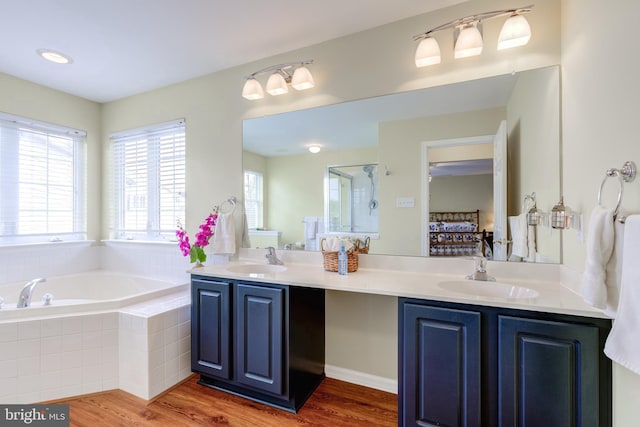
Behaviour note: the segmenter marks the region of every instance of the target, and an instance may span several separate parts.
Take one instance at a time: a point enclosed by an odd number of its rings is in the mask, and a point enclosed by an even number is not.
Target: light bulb
[[[275,96],[284,94],[288,92],[287,84],[284,78],[279,72],[274,72],[269,78],[267,82],[266,89],[267,92],[272,95]]]
[[[264,93],[261,84],[254,78],[250,78],[246,80],[243,88],[242,95],[245,99],[252,100],[262,99],[264,97]]]
[[[315,85],[313,77],[309,70],[305,66],[301,66],[294,71],[292,78],[291,85],[294,89],[299,90],[303,90],[313,88]]]
[[[506,49],[526,45],[531,37],[531,30],[528,22],[524,16],[519,14],[515,14],[508,18],[505,22],[501,30],[498,41],[498,50]]]
[[[416,67],[423,67],[431,65],[439,64],[441,61],[440,50],[438,42],[432,37],[428,37],[421,40],[416,50],[415,57],[415,61]]]
[[[457,59],[480,55],[483,48],[483,42],[482,35],[475,24],[462,28],[455,45],[454,51],[454,57]]]

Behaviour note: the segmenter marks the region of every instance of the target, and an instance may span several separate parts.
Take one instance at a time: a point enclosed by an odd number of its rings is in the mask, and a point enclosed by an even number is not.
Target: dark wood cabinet
[[[470,305],[399,298],[399,426],[433,426],[570,427],[611,426],[611,362],[603,354],[604,343],[610,328],[609,320]]]
[[[200,384],[223,390],[293,412],[297,411],[311,394],[324,377],[324,313],[325,307],[324,290],[253,282],[223,279],[193,275],[192,280],[192,371],[201,374]]]
[[[191,354],[192,370],[223,379],[231,379],[231,339],[232,335],[231,310],[231,292],[232,286],[229,282],[220,281],[192,279],[192,317],[191,321],[192,337],[199,337],[192,340],[192,349]]]

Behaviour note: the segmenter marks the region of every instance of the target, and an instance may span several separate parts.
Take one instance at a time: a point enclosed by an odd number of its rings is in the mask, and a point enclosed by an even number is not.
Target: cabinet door
[[[192,283],[192,350],[191,354],[193,371],[224,379],[229,379],[232,373],[230,364],[231,360],[231,283],[194,279]]]
[[[283,374],[284,364],[283,341],[285,332],[284,327],[284,289],[249,285],[239,283],[236,287],[236,320],[237,324],[236,347],[236,378],[239,383],[264,391],[278,395],[283,395]]]
[[[405,303],[403,309],[401,341],[401,349],[400,426],[465,426],[472,427],[481,425],[480,328],[480,313],[471,311],[432,307]]]
[[[503,316],[499,316],[499,349],[499,414],[500,426],[507,427],[517,426],[521,427],[552,426],[557,427],[599,426],[599,359],[598,330],[595,326]]]

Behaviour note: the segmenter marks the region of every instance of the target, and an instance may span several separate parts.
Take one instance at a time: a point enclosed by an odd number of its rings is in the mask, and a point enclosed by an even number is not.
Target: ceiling
[[[0,72],[98,102],[110,101],[318,43],[466,1],[462,0],[326,0],[320,2],[281,0],[246,0],[241,2],[211,0],[0,0],[3,22],[0,26]],[[40,48],[52,49],[70,56],[74,61],[67,65],[49,63],[35,53]]]

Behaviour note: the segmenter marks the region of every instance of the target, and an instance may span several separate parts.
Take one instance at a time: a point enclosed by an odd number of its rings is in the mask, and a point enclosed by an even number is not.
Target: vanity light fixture
[[[312,64],[313,60],[302,61],[280,64],[264,68],[253,73],[248,76],[243,87],[242,95],[245,99],[252,100],[262,99],[265,95],[261,84],[256,78],[256,76],[269,73],[270,74],[266,86],[266,92],[273,96],[281,95],[287,93],[289,85],[299,91],[313,88],[315,84],[312,74],[306,66]]]
[[[551,209],[550,219],[552,228],[557,229],[569,229],[571,228],[579,230],[581,229],[581,219],[580,214],[564,204],[564,199],[562,195],[560,201]]]
[[[531,36],[531,29],[527,20],[523,15],[531,11],[533,4],[522,8],[500,10],[472,15],[454,20],[414,36],[413,39],[420,42],[415,53],[415,61],[417,68],[441,63],[440,46],[432,34],[447,29],[454,29],[454,55],[456,59],[480,55],[483,49],[482,22],[488,19],[510,15],[503,25],[498,41],[498,50],[506,49],[527,44]]]
[[[64,54],[51,49],[37,49],[36,52],[38,55],[47,60],[59,64],[69,64],[73,62],[72,58]]]

